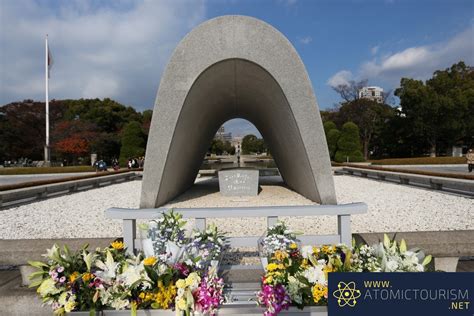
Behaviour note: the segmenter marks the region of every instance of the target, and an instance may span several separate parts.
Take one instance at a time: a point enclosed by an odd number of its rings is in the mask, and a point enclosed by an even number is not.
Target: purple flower
[[[64,276],[62,276],[59,280],[60,283],[64,283],[66,281],[66,277]]]
[[[64,267],[60,266],[56,269],[58,273],[62,273],[64,271]]]
[[[183,276],[188,276],[190,272],[189,269],[186,264],[179,262],[175,264],[174,268],[180,272]]]
[[[212,277],[204,277],[201,282],[199,289],[198,289],[196,301],[198,310],[205,314],[215,315],[218,308],[224,301],[223,292],[224,282],[222,278],[215,277],[211,276]]]
[[[258,303],[262,306],[266,308],[264,315],[269,316],[275,316],[283,310],[287,310],[291,304],[291,300],[289,296],[286,292],[286,290],[284,286],[280,284],[274,285],[263,284],[261,291],[258,292]]]

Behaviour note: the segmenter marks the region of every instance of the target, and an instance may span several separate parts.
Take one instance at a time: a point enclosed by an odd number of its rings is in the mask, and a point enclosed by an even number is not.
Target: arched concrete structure
[[[174,52],[161,80],[154,109],[147,147],[140,208],[149,208],[161,206],[187,189],[193,184],[203,158],[213,136],[221,124],[230,119],[239,117],[249,120],[258,128],[268,145],[283,178],[289,187],[310,199],[325,204],[337,204],[327,145],[316,99],[304,65],[293,46],[283,35],[270,25],[254,18],[242,16],[223,16],[205,22],[194,29],[181,41]]]

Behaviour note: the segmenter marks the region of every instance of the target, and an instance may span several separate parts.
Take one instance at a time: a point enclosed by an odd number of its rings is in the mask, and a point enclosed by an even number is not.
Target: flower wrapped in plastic
[[[227,239],[224,234],[219,231],[216,225],[211,224],[207,226],[206,231],[194,231],[191,237],[190,237],[188,245],[186,245],[182,260],[184,262],[193,269],[201,271],[203,273],[207,272],[212,265],[218,265],[224,251],[228,244]]]
[[[187,222],[182,219],[182,215],[171,210],[170,211],[162,213],[162,217],[156,220],[152,220],[147,224],[140,224],[140,229],[142,241],[142,246],[145,256],[154,256],[163,262],[167,262],[173,264],[177,262],[181,256],[188,241],[186,234],[185,226]]]

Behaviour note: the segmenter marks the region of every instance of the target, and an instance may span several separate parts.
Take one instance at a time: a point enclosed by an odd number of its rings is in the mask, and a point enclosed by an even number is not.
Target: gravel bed
[[[352,216],[352,232],[417,231],[458,230],[474,229],[473,199],[407,186],[348,176],[334,176],[338,203],[365,202],[370,206],[367,214]],[[121,221],[108,219],[104,215],[104,210],[112,206],[130,208],[138,208],[141,185],[141,181],[133,181],[53,198],[0,211],[0,239],[79,238],[112,237],[121,236]],[[262,190],[258,197],[247,198],[223,197],[217,192],[216,180],[201,180],[189,191],[170,203],[169,206],[193,207],[221,206],[270,205],[305,205],[314,203],[283,186],[276,177],[269,177],[261,180]],[[285,219],[293,229],[310,234],[320,234],[335,233],[337,229],[335,216],[327,217],[297,218]],[[265,219],[214,220],[222,230],[232,235],[262,235],[265,230]]]

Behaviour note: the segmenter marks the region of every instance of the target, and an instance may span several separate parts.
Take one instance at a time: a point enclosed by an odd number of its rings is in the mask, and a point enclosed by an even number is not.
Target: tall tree
[[[474,107],[474,74],[471,67],[466,66],[462,61],[442,71],[436,71],[431,79],[425,82],[402,77],[400,87],[394,92],[400,99],[400,103],[407,127],[411,129],[416,135],[424,140],[429,150],[431,156],[436,156],[440,150],[439,145],[444,144],[447,148],[462,140],[468,142],[474,134],[472,127],[474,123],[473,113]]]
[[[360,150],[359,130],[356,124],[352,122],[348,122],[343,125],[341,134],[338,140],[337,147],[337,151],[335,155],[335,160],[338,162],[345,162],[349,159],[349,162],[357,162],[364,161],[362,154]]]
[[[139,122],[136,121],[132,121],[125,126],[122,132],[121,141],[120,159],[119,160],[121,165],[125,165],[129,158],[139,157],[144,155],[145,151],[145,135]]]
[[[328,121],[324,123],[324,129],[328,146],[329,153],[331,160],[334,160],[337,149],[337,144],[340,137],[341,133],[337,128],[337,127],[335,123],[331,121]]]
[[[57,156],[57,158],[65,159],[69,162],[76,163],[79,157],[88,156],[91,152],[91,145],[96,139],[98,134],[98,130],[95,124],[78,120],[66,120],[58,123],[52,131],[51,135],[53,151]]]
[[[361,140],[363,147],[363,153],[365,160],[369,159],[372,139],[376,136],[379,135],[384,126],[389,119],[395,115],[395,110],[388,105],[370,100],[365,98],[361,98],[353,101],[344,103],[339,110],[339,119],[343,122],[354,122],[359,127]]]
[[[257,153],[262,153],[266,151],[267,151],[267,147],[263,139],[258,139],[255,135],[251,134],[245,136],[242,140],[242,153],[244,154]]]

